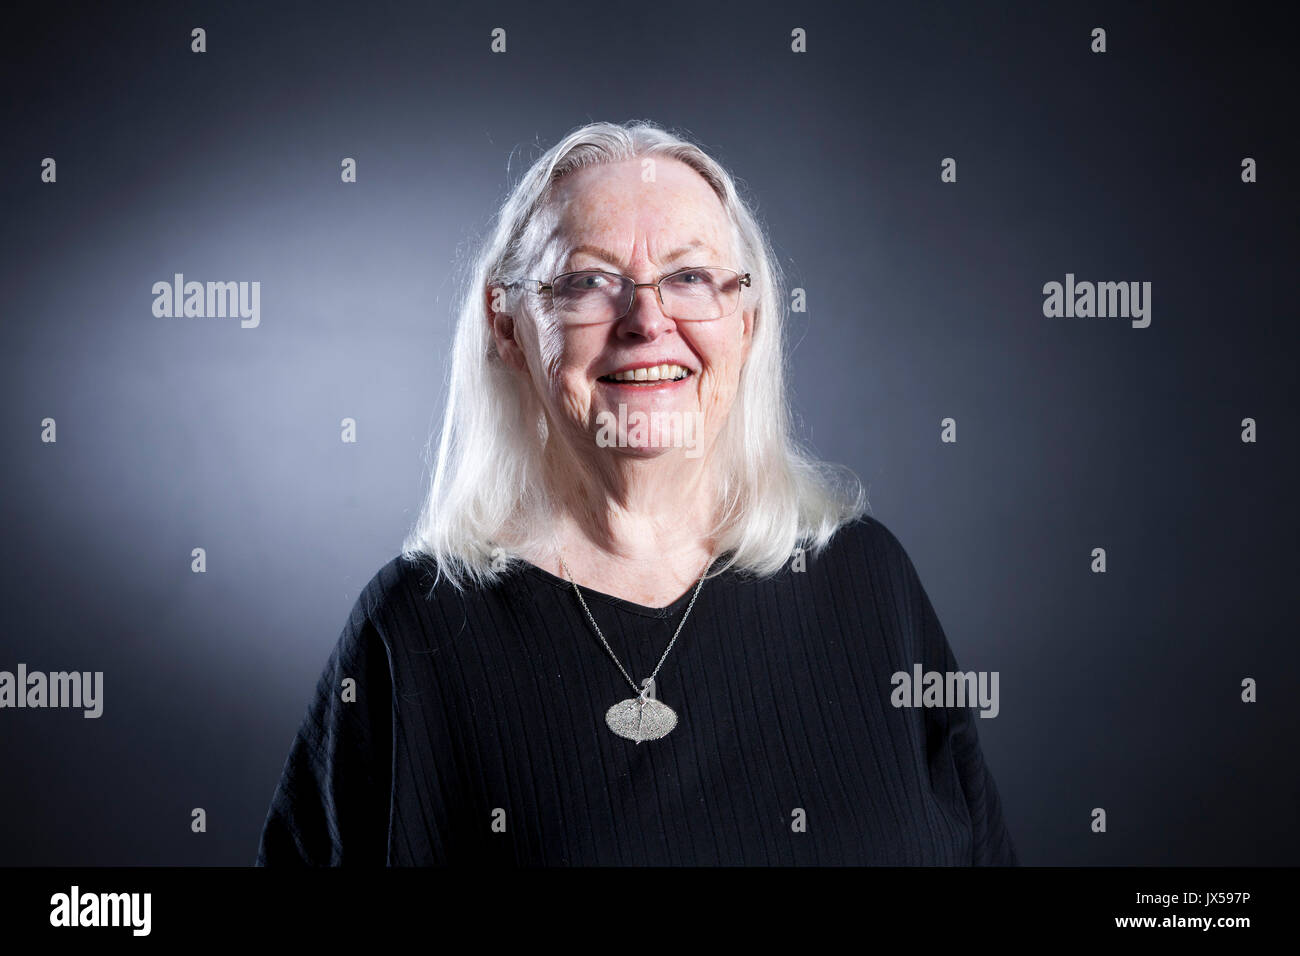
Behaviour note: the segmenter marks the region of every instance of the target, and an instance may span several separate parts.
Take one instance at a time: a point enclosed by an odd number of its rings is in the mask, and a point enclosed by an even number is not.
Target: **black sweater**
[[[328,662],[289,755],[262,832],[258,865],[1009,865],[1018,862],[977,737],[978,712],[969,708],[893,707],[893,673],[959,669],[911,561],[893,533],[870,516],[842,528],[822,553],[763,580],[729,571],[706,581],[691,615],[656,679],[656,697],[678,713],[678,725],[663,738],[636,743],[610,732],[605,711],[634,693],[595,635],[568,581],[523,562],[493,588],[459,593],[423,564],[395,557],[364,588]],[[690,593],[661,610],[583,589],[587,603],[619,660],[638,683],[654,669],[690,600]],[[345,700],[347,678],[355,679],[355,700]]]

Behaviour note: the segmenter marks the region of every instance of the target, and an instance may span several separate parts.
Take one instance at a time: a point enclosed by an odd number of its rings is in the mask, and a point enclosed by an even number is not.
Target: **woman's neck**
[[[625,535],[597,539],[587,530],[566,519],[559,524],[555,554],[541,557],[545,568],[560,576],[570,576],[577,584],[645,606],[662,607],[671,604],[692,588],[714,555],[709,541],[698,535],[687,535],[647,522],[638,524],[629,519],[623,523]]]
[[[661,607],[671,604],[694,586],[715,554],[712,534],[717,507],[706,461],[645,459],[622,462],[612,475],[594,468],[555,469],[552,474],[554,543],[552,552],[523,557],[562,577],[561,556],[575,583],[646,606]]]

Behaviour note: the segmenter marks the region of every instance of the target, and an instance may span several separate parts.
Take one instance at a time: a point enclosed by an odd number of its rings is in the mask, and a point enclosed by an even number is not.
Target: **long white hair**
[[[515,557],[500,545],[505,537],[519,550],[551,551],[551,489],[546,487],[542,455],[547,428],[535,402],[521,400],[519,384],[496,352],[488,317],[488,289],[510,277],[530,276],[541,255],[541,225],[553,183],[575,170],[602,163],[656,156],[676,158],[698,172],[720,198],[753,285],[745,292],[754,310],[752,340],[733,405],[712,452],[719,460],[715,523],[712,535],[723,558],[714,565],[713,574],[732,568],[763,576],[776,572],[799,547],[819,551],[839,527],[864,513],[867,495],[853,473],[820,461],[803,450],[793,436],[785,383],[786,360],[783,338],[784,288],[781,273],[768,241],[749,205],[739,196],[732,176],[697,146],[649,121],[624,124],[593,123],[574,130],[549,149],[526,171],[499,210],[487,238],[470,264],[454,334],[448,396],[427,494],[415,524],[402,545],[403,554],[413,560],[430,559],[456,588],[490,586]]]

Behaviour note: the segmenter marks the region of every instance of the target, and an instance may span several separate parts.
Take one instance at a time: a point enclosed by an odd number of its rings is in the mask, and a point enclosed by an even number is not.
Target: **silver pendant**
[[[643,683],[644,688],[638,696],[621,701],[610,708],[606,714],[607,725],[617,735],[634,741],[639,745],[640,741],[662,738],[674,728],[677,722],[677,715],[671,708],[651,696],[654,690],[653,680],[648,678]]]

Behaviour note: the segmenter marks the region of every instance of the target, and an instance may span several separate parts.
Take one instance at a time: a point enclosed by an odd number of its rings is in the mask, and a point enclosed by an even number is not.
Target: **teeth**
[[[623,372],[613,373],[604,377],[616,381],[654,382],[666,380],[675,380],[685,377],[689,371],[680,365],[672,364],[664,364],[658,366],[637,369]]]

